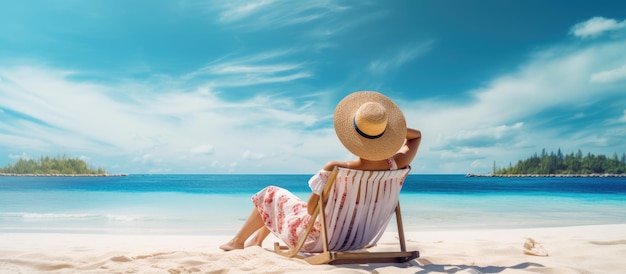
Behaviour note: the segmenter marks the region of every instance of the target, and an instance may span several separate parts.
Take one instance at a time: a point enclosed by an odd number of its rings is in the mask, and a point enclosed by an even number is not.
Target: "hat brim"
[[[361,91],[350,94],[340,101],[335,110],[334,115],[334,126],[336,134],[343,145],[352,153],[361,158],[369,160],[381,160],[390,158],[401,148],[405,141],[407,129],[404,115],[397,105],[390,99],[380,93],[371,91]],[[374,139],[365,138],[356,131],[354,125],[354,117],[357,110],[361,105],[368,102],[377,102],[384,106],[388,115],[388,120],[386,129],[381,137]]]

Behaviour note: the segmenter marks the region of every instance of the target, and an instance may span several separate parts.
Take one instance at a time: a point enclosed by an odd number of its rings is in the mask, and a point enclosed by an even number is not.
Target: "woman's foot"
[[[245,248],[256,246],[261,247],[263,246],[259,243],[252,241],[249,242],[245,244]]]
[[[232,240],[227,243],[220,246],[220,250],[221,249],[225,251],[230,251],[238,249],[242,249],[244,248],[244,244],[242,243],[237,243]]]
[[[251,247],[255,246],[262,247],[262,243],[265,238],[266,237],[266,233],[260,232],[259,231],[256,235],[245,244],[245,248]],[[261,233],[262,235],[260,235]],[[265,235],[263,235],[264,233]]]

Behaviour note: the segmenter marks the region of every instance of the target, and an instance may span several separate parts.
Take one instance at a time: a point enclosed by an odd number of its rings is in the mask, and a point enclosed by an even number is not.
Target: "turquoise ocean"
[[[307,199],[309,194],[307,182],[310,175],[131,175],[119,177],[0,177],[0,233],[35,233],[39,232],[66,233],[149,234],[233,234],[241,225],[252,209],[250,196],[266,186],[275,185],[288,189],[303,199]],[[467,177],[463,175],[411,175],[405,180],[400,199],[405,230],[412,231],[507,228],[548,227],[626,223],[626,178],[604,177],[584,178],[580,177],[568,178],[548,177],[534,178]],[[392,221],[387,229],[396,229]]]

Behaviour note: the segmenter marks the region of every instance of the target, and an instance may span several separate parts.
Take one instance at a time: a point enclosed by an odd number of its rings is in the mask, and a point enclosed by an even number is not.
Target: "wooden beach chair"
[[[275,243],[274,248],[276,253],[284,256],[301,258],[312,264],[387,263],[403,263],[419,257],[419,251],[406,251],[404,234],[399,203],[399,195],[404,179],[410,171],[410,167],[398,170],[372,171],[363,171],[336,167],[331,174],[312,216],[311,220],[300,241],[293,249]],[[384,232],[391,217],[395,213],[396,217],[399,242],[399,252],[370,252],[365,248],[376,244]],[[317,218],[321,225],[321,253],[305,253],[301,251],[307,236],[310,232]]]

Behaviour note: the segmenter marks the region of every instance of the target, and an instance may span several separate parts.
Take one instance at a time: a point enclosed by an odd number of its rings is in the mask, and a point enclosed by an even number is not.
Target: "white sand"
[[[589,226],[504,230],[467,230],[430,232],[411,232],[406,234],[408,250],[419,250],[422,256],[408,264],[333,265],[312,266],[300,260],[284,258],[269,251],[275,239],[271,237],[264,243],[264,247],[225,252],[218,249],[218,245],[228,240],[228,236],[196,235],[113,235],[89,234],[0,233],[0,273],[206,273],[447,273],[626,273],[626,224]],[[532,238],[548,252],[548,257],[535,256],[524,254],[523,247],[528,238]],[[394,234],[388,232],[372,251],[395,251],[399,248]]]

